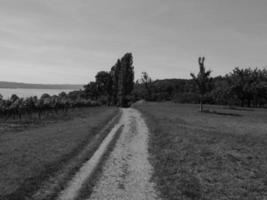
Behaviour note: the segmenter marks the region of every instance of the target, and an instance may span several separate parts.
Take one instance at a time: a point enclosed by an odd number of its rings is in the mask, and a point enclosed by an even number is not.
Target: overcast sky
[[[128,52],[133,52],[136,78],[139,78],[142,71],[147,71],[153,79],[172,78],[189,78],[189,72],[197,72],[198,68],[197,61],[198,56],[206,56],[206,66],[213,71],[212,75],[224,74],[231,71],[235,66],[246,67],[263,67],[267,65],[267,0],[118,0],[0,0],[0,80],[39,83],[85,83],[93,79],[96,73],[101,70],[109,70],[119,57]]]

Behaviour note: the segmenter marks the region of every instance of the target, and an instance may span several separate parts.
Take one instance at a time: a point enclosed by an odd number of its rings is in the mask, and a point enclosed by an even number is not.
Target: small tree
[[[211,80],[210,76],[211,72],[209,69],[207,72],[204,65],[205,57],[199,57],[198,61],[200,70],[197,76],[196,75],[192,73],[190,74],[192,78],[198,89],[200,97],[200,111],[203,112],[203,103],[204,97],[209,90],[210,90]]]
[[[108,95],[110,90],[112,89],[111,86],[112,88],[111,76],[109,72],[103,71],[101,71],[97,73],[95,77],[95,81],[100,94],[103,95]]]
[[[97,88],[98,92],[100,95],[102,99],[106,99],[109,106],[111,104],[112,90],[112,78],[110,73],[105,71],[99,71],[95,77],[96,81],[95,81]]]
[[[86,98],[88,98],[92,100],[97,100],[98,96],[99,98],[99,93],[98,89],[97,84],[96,82],[90,82],[90,83],[84,86],[84,91]]]
[[[142,72],[141,81],[142,85],[143,83],[146,90],[146,95],[144,95],[146,100],[151,100],[152,92],[152,80],[150,76],[149,76],[147,72]]]

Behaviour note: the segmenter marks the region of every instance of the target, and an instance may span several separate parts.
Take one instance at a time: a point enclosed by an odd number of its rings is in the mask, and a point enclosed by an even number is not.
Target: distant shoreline
[[[53,95],[58,95],[62,92],[68,93],[74,91],[73,89],[46,89],[28,88],[0,88],[0,93],[3,99],[8,99],[14,94],[18,96],[18,97],[25,98],[36,96],[39,98],[44,94],[48,94],[52,96]]]
[[[28,90],[26,89],[31,90],[35,90],[33,89],[40,90],[75,90],[71,88],[25,88],[21,87],[15,88],[9,87],[11,88],[5,87],[0,87],[0,89],[8,89],[12,90],[15,89],[13,90],[23,89],[24,91],[24,89]]]
[[[49,89],[62,90],[60,89],[67,90],[79,90],[83,88],[83,85],[81,84],[40,84],[26,83],[12,82],[0,81],[0,88],[13,89]]]

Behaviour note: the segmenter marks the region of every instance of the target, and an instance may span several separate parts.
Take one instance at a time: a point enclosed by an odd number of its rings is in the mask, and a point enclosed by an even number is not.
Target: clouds
[[[267,5],[263,0],[257,0],[252,2],[247,0],[225,1],[162,0],[112,0],[53,0],[49,1],[35,0],[0,0],[0,58],[1,80],[50,83],[85,83],[93,79],[96,72],[100,70],[108,70],[118,57],[129,51],[133,52],[137,76],[143,71],[148,71],[154,78],[175,77],[188,77],[189,73],[197,68],[196,58],[201,55],[208,56],[208,64],[212,64],[213,71],[220,73],[227,72],[237,65],[253,64],[258,65],[266,65],[267,44],[265,41],[264,36],[267,31],[265,9]]]

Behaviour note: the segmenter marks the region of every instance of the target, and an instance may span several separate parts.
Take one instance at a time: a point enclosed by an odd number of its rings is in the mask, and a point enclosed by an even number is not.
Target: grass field
[[[145,103],[134,106],[144,114],[151,132],[149,152],[151,153],[151,162],[154,168],[154,172],[153,179],[162,195],[163,199],[182,200],[192,199],[199,200],[222,200],[226,199],[237,200],[254,200],[267,198],[267,110],[261,109],[228,109],[222,106],[205,106],[210,112],[202,113],[198,112],[198,105],[192,105],[168,103]]]
[[[78,109],[69,113],[64,122],[62,119],[53,119],[51,123],[40,123],[40,127],[30,125],[24,127],[25,130],[18,130],[9,128],[7,133],[5,132],[1,132],[0,137],[0,199],[16,199],[19,195],[23,200],[23,196],[31,192],[50,174],[56,172],[60,167],[78,154],[88,142],[94,139],[94,135],[103,127],[105,126],[110,119],[118,113],[118,109],[113,107],[93,107],[91,108]]]

